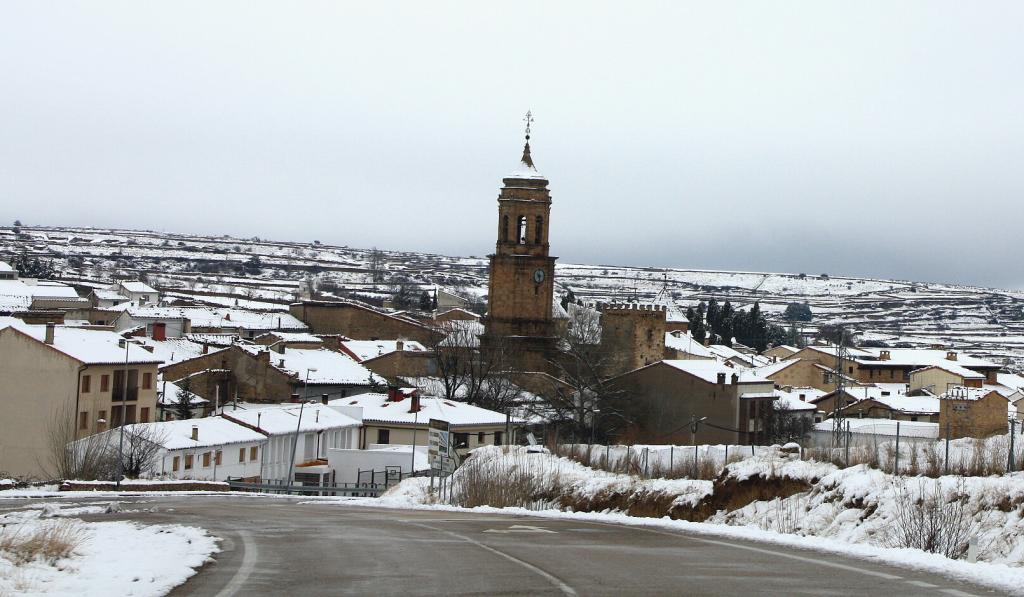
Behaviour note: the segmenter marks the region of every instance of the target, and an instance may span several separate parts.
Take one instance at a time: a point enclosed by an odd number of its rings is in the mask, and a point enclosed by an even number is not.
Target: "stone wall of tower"
[[[598,306],[601,313],[601,349],[608,367],[607,375],[612,376],[639,368],[662,360],[665,350],[666,310],[663,306],[628,303],[626,304],[605,304]]]

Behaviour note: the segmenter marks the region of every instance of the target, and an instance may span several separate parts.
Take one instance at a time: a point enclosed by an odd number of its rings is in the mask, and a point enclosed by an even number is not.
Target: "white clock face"
[[[536,269],[533,275],[533,278],[535,283],[539,284],[543,282],[545,278],[545,272],[541,269]]]

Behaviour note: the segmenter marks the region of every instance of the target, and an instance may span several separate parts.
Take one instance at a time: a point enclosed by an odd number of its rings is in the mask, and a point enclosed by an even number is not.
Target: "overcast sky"
[[[521,154],[523,112],[534,110],[533,157],[553,189],[552,252],[566,262],[842,274],[1024,287],[1020,233],[1024,217],[1024,2],[774,2],[728,3],[462,2],[172,2],[24,2],[0,3],[0,216],[36,224],[112,226],[298,240],[479,256],[494,250],[497,189]]]

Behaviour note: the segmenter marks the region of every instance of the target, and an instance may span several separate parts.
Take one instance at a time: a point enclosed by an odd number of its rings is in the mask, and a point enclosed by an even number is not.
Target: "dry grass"
[[[975,534],[976,525],[969,510],[965,484],[962,477],[956,487],[945,491],[937,480],[930,482],[930,486],[921,479],[915,491],[909,489],[901,481],[894,486],[894,502],[896,506],[896,515],[889,541],[891,547],[914,548],[943,555],[952,559],[958,559],[966,553],[969,539]]]
[[[453,488],[452,503],[462,507],[490,506],[502,508],[509,507],[535,508],[544,503],[557,499],[562,491],[562,476],[556,467],[550,465],[550,460],[539,455],[516,454],[509,463],[509,458],[479,460],[470,458],[458,471],[458,481]]]
[[[86,538],[86,533],[77,521],[65,520],[57,520],[41,524],[43,525],[26,532],[16,527],[8,527],[0,529],[0,551],[6,555],[17,565],[39,560],[51,564],[72,555]]]

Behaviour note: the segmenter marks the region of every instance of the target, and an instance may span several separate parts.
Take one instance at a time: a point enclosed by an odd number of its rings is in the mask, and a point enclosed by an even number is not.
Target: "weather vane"
[[[523,120],[526,124],[525,131],[526,135],[526,139],[529,140],[531,131],[531,125],[534,120],[531,111],[528,110]]]

